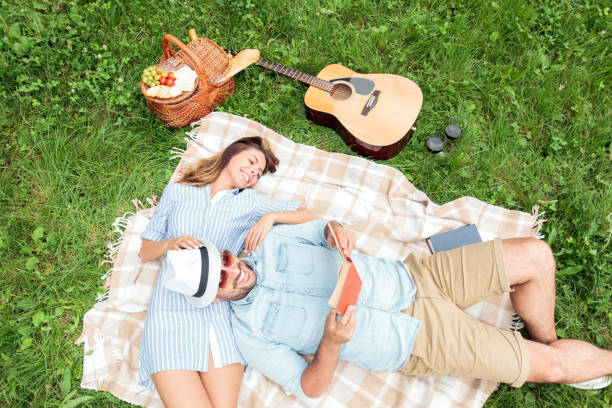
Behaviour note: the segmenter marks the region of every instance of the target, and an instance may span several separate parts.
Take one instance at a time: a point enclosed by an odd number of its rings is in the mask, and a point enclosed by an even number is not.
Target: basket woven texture
[[[171,58],[175,60],[177,64],[186,64],[196,72],[199,78],[199,83],[193,94],[183,101],[174,104],[160,102],[146,96],[147,86],[141,81],[141,91],[150,110],[170,127],[177,128],[185,126],[199,119],[213,111],[228,96],[234,92],[234,79],[230,78],[217,84],[229,67],[230,59],[221,47],[207,38],[198,38],[194,30],[190,30],[189,33],[192,41],[186,45],[170,34],[166,34],[162,40],[163,53],[159,63]],[[178,47],[179,51],[172,49],[172,43]]]

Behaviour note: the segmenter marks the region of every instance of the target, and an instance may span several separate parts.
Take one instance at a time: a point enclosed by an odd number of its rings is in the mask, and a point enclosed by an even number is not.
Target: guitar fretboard
[[[332,92],[333,84],[327,81],[291,68],[264,59],[260,59],[255,63],[258,65],[294,79],[309,85],[328,92]]]

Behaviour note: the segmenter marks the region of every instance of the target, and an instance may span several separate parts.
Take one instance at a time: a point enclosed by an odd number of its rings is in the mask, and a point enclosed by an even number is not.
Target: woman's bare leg
[[[202,382],[214,407],[217,408],[233,408],[237,406],[239,392],[244,370],[243,364],[233,364],[217,368],[214,365],[212,353],[209,353],[209,371],[199,373]]]
[[[153,373],[151,377],[160,396],[166,408],[185,408],[193,407],[212,408],[213,406],[198,372],[191,370],[169,370]]]

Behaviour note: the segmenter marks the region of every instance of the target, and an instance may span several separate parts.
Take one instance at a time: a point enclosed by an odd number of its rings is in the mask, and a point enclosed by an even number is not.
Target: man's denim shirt
[[[298,225],[280,225],[273,228],[258,249],[244,261],[254,269],[258,280],[246,298],[231,303],[233,329],[240,349],[247,363],[283,387],[286,392],[304,396],[301,386],[301,377],[308,364],[299,354],[312,354],[316,352],[323,335],[325,321],[330,309],[328,301],[336,284],[338,269],[342,262],[340,254],[326,245],[324,231],[328,220],[318,220]],[[395,262],[353,253],[351,257],[363,282],[356,309],[356,330],[351,340],[342,345],[339,357],[371,370],[397,370],[405,364],[411,353],[420,322],[400,311],[410,306],[417,290],[406,266],[400,260]]]

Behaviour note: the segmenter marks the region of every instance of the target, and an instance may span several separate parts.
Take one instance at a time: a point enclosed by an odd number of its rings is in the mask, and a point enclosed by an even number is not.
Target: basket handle
[[[185,55],[191,62],[191,67],[194,68],[202,83],[207,83],[208,79],[204,67],[200,64],[198,59],[194,52],[182,42],[172,35],[170,34],[165,34],[162,39],[162,47],[163,51],[162,60],[164,60],[172,57],[177,52],[172,48],[172,44],[176,45]],[[189,32],[192,41],[197,38],[195,30],[191,29]]]

